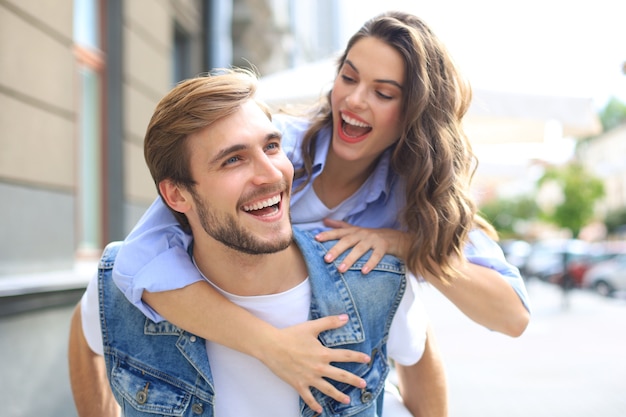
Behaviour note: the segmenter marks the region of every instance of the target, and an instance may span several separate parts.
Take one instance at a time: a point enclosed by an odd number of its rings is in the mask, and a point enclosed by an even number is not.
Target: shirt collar
[[[386,200],[391,193],[391,189],[397,176],[391,168],[391,156],[392,148],[388,147],[382,154],[374,170],[367,181],[368,182],[367,189],[363,194],[365,198],[363,203],[370,203],[377,200],[383,195]],[[316,145],[316,154],[313,162],[312,171],[312,179],[316,178],[324,168],[332,138],[332,133],[330,127],[326,126],[319,132]]]

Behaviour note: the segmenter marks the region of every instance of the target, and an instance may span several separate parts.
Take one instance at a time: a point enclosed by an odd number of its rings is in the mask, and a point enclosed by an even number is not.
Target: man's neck
[[[307,269],[302,255],[296,243],[292,242],[288,248],[282,251],[270,254],[260,255],[251,255],[240,252],[220,244],[200,245],[194,244],[193,254],[197,267],[208,280],[223,290],[232,294],[243,296],[252,296],[274,294],[286,291],[296,286],[308,277]]]

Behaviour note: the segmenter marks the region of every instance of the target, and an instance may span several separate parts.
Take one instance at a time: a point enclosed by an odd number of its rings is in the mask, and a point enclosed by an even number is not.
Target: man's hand
[[[364,388],[366,384],[364,380],[342,369],[333,366],[330,362],[351,362],[366,363],[370,360],[369,356],[363,353],[344,349],[333,349],[323,346],[317,337],[323,331],[343,326],[347,321],[347,315],[325,317],[317,320],[309,321],[277,331],[274,342],[270,346],[266,346],[263,355],[256,355],[279,377],[291,385],[298,393],[309,407],[317,412],[322,412],[322,407],[315,399],[310,391],[312,387],[341,403],[349,403],[349,397],[335,388],[324,377],[360,388]]]

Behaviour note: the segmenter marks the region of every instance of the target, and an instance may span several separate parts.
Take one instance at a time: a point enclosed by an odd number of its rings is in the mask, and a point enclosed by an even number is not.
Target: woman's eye
[[[341,75],[342,80],[345,82],[349,83],[354,82],[354,80],[353,78],[346,75]]]
[[[381,92],[377,92],[377,95],[381,98],[387,100],[391,100],[393,97],[389,95],[385,94]]]

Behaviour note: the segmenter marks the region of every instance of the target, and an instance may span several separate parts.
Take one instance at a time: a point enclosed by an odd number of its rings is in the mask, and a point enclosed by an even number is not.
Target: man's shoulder
[[[312,233],[294,226],[293,228],[295,240],[307,262],[325,262],[322,257],[338,242],[335,240],[321,242],[317,241]],[[392,255],[385,255],[377,265],[369,274],[384,273],[391,273],[404,275],[406,272],[404,262],[400,259]],[[368,251],[357,260],[349,269],[349,271],[356,272],[360,272],[364,265],[369,259],[372,251]],[[342,261],[350,252],[349,249],[340,255],[334,262],[335,265],[340,265]]]
[[[100,259],[99,268],[106,268],[104,269],[112,268],[118,253],[122,247],[124,243],[123,241],[113,241],[108,243],[104,249]]]

